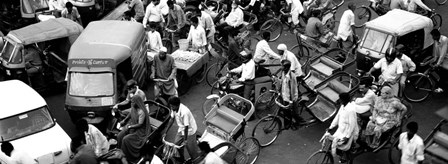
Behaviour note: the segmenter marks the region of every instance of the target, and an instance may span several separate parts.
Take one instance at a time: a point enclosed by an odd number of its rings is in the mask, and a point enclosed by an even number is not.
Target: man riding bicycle
[[[333,7],[332,0],[309,0],[303,3],[304,9],[304,13],[307,18],[313,10],[320,10],[322,14],[329,10]]]
[[[175,64],[174,58],[171,56],[166,54],[167,49],[163,46],[160,50],[159,54],[154,56],[154,61],[151,68],[152,70],[150,78],[152,79],[156,79],[167,80],[165,81],[157,81],[154,86],[154,93],[155,97],[157,97],[161,95],[174,96],[178,96],[176,80],[176,72],[177,70]]]
[[[251,92],[254,87],[255,71],[255,63],[253,59],[251,54],[243,54],[243,64],[238,67],[231,70],[229,71],[232,73],[241,73],[241,76],[237,81],[244,83],[244,90],[243,97],[249,100],[250,100],[250,96]]]
[[[387,49],[385,55],[385,57],[379,60],[366,74],[366,75],[370,75],[373,71],[380,69],[381,70],[381,74],[379,78],[379,83],[381,84],[387,82],[391,87],[393,91],[393,96],[398,96],[399,86],[399,81],[403,72],[403,68],[402,64],[400,60],[396,58],[397,54],[396,50],[393,48],[391,49]]]
[[[284,112],[287,112],[291,119],[294,122],[293,125],[298,126],[300,126],[300,124],[305,123],[305,120],[299,116],[299,112],[297,111],[298,107],[297,107],[299,91],[298,88],[297,78],[295,73],[291,69],[291,63],[290,61],[285,59],[281,61],[282,66],[281,77],[281,97],[282,99],[285,104],[289,104],[290,108]]]
[[[131,98],[135,95],[137,95],[141,97],[143,101],[145,101],[147,100],[144,91],[140,90],[137,84],[137,81],[136,81],[132,79],[128,81],[126,85],[126,88],[128,92],[126,99],[123,101],[114,105],[112,109],[115,111],[117,111],[118,110],[120,106],[129,105],[131,101]],[[131,109],[130,108],[122,111],[122,114],[125,116],[129,113]]]

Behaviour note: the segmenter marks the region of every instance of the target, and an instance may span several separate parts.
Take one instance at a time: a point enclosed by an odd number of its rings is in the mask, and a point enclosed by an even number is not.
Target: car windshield
[[[47,1],[48,0],[21,0],[23,1],[22,5],[22,9],[24,13],[31,14],[33,14],[36,10],[40,9],[47,8],[49,7]]]
[[[33,134],[52,127],[55,123],[52,118],[48,109],[46,106],[37,109],[20,114],[11,117],[5,118],[0,120],[0,136],[3,138],[0,142],[5,141],[9,141],[13,140]]]
[[[76,2],[91,2],[93,0],[73,0]]]
[[[381,54],[385,53],[387,49],[390,45],[392,41],[393,36],[389,34],[375,30],[371,29],[368,29],[363,38],[363,42],[361,47],[369,50],[374,51]]]
[[[11,43],[6,41],[4,46],[1,52],[1,56],[5,61],[9,61],[11,59],[10,63],[15,64],[22,62],[22,59],[20,53],[20,48],[18,48]],[[12,56],[12,59],[11,57]]]
[[[102,96],[112,96],[114,93],[113,78],[113,74],[109,72],[107,73],[90,73],[74,72],[70,72],[69,94],[75,96],[97,97]]]

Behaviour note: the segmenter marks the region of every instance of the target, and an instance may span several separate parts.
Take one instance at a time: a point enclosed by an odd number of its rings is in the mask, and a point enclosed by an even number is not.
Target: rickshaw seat
[[[318,95],[314,101],[314,102],[309,105],[308,104],[308,108],[312,114],[322,122],[323,122],[332,117],[336,112],[337,111],[336,108],[335,104],[327,100],[320,95]]]
[[[213,116],[208,118],[206,122],[213,125],[230,134],[234,129],[234,128],[238,126],[238,124],[242,121],[244,117],[240,114],[232,110],[225,106],[221,106],[216,110],[216,114]]]
[[[321,94],[332,101],[332,102],[336,103],[336,102],[339,98],[339,94],[347,92],[351,91],[350,90],[350,89],[340,82],[338,80],[334,79],[333,79],[323,88],[318,91]]]
[[[448,135],[442,132],[437,132],[434,134],[433,141],[435,142],[433,142],[427,147],[425,151],[437,157],[446,161],[448,161]]]
[[[332,75],[334,70],[341,67],[342,65],[332,60],[325,56],[322,56],[317,63],[312,64],[311,67],[320,72],[328,76]]]

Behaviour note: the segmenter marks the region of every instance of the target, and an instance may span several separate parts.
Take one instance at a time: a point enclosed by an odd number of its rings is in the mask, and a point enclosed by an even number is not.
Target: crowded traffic
[[[344,163],[439,164],[448,163],[448,111],[446,89],[448,78],[448,33],[442,20],[448,14],[444,7],[445,0],[426,1],[416,0],[95,0],[21,0],[17,2],[0,2],[1,12],[6,14],[0,17],[0,97],[3,101],[0,105],[0,164],[169,164],[193,163],[202,164],[252,164],[275,163],[323,164]]]

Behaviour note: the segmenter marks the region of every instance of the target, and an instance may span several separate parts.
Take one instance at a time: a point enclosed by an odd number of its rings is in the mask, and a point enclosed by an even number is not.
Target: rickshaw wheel
[[[255,102],[254,107],[255,105],[255,115],[260,119],[271,114],[272,115],[274,114],[276,110],[275,103],[275,98],[276,92],[272,91],[267,91],[259,96]]]
[[[440,28],[442,25],[442,18],[440,14],[433,14],[435,15],[431,16],[431,19],[433,23],[433,28],[436,29],[440,29]]]
[[[267,116],[259,120],[255,126],[252,133],[252,137],[256,138],[259,142],[261,147],[265,147],[270,145],[277,139],[279,134],[280,134],[282,128],[281,121],[277,116],[274,116],[270,115],[272,116]]]
[[[271,33],[271,37],[269,41],[270,42],[276,41],[281,35],[283,31],[282,23],[281,22],[276,20],[277,19],[270,19],[261,25],[260,30],[263,32],[269,32]]]
[[[207,63],[206,63],[197,71],[199,72],[196,72],[194,76],[195,82],[199,84],[200,83],[205,80],[206,75],[207,71]],[[208,55],[207,53],[206,55]]]
[[[206,99],[203,104],[202,107],[202,112],[204,115],[205,116],[209,113],[212,108],[214,108],[217,100],[215,99]]]
[[[305,46],[301,45],[295,45],[291,50],[291,52],[293,52],[299,60],[299,61],[302,66],[302,68],[306,66],[304,65],[307,65],[310,58],[310,55],[309,48]]]
[[[357,7],[354,12],[355,18],[355,24],[354,26],[358,28],[363,27],[366,22],[370,21],[371,17],[371,12],[369,8],[365,6],[359,6],[361,7]]]
[[[333,157],[329,151],[321,151],[323,150],[313,153],[307,160],[307,164],[333,164],[334,162],[334,161]]]
[[[191,86],[191,82],[192,82],[188,76],[185,71],[181,71],[177,72],[177,78],[176,76],[178,83],[178,92],[179,96],[184,94],[187,93]]]
[[[388,158],[390,163],[393,164],[399,164],[400,162],[401,154],[401,150],[398,149],[399,139],[399,137],[395,137],[395,139],[390,143],[392,144],[389,149],[388,152]]]
[[[408,76],[406,80],[404,89],[403,94],[406,99],[412,102],[420,102],[425,100],[431,93],[433,89],[433,84],[431,80],[427,77],[423,75],[418,74],[415,74]]]
[[[248,156],[248,159],[244,161],[249,164],[254,164],[258,158],[260,152],[261,146],[260,148],[260,144],[257,139],[256,139],[252,137],[248,137],[250,138],[245,138],[238,146],[241,150],[245,154]]]

